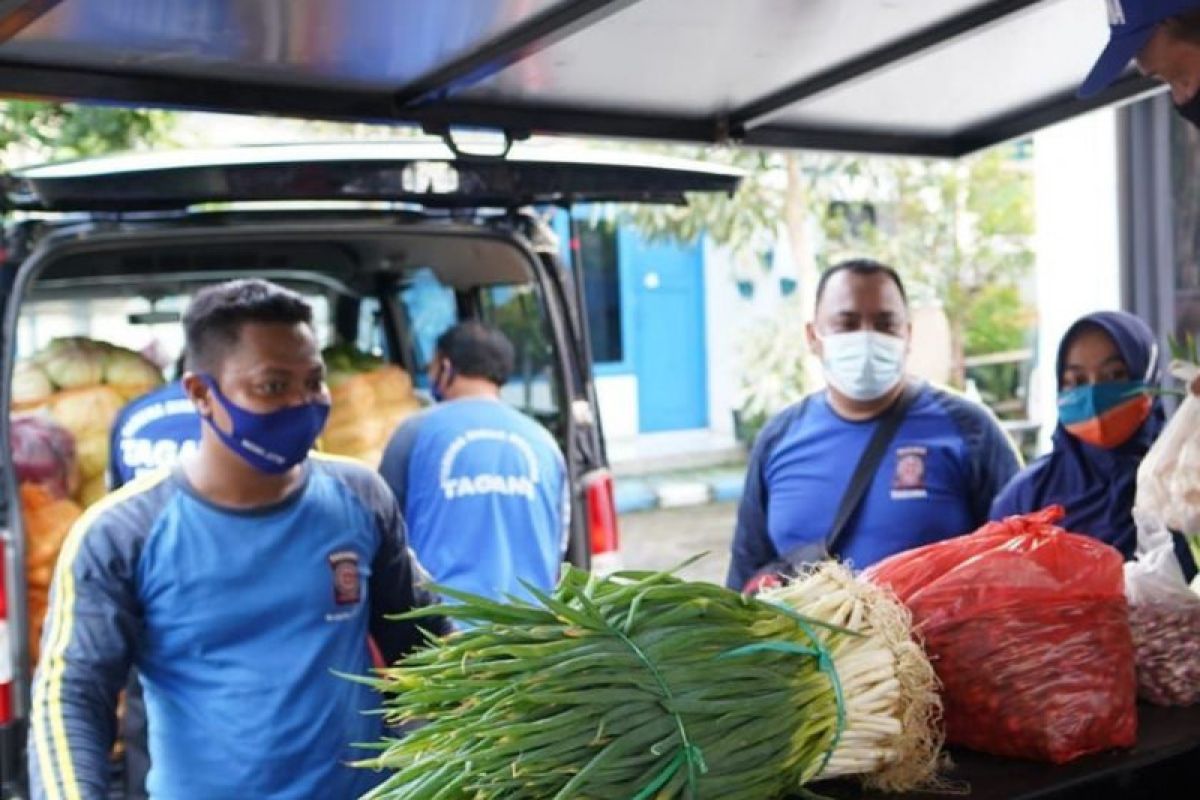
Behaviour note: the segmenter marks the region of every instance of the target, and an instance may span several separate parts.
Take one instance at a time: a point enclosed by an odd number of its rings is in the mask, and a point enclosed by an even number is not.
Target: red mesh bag
[[[948,742],[988,753],[1062,763],[1089,753],[1134,745],[1136,736],[1136,683],[1132,641],[1123,586],[1123,559],[1118,551],[1096,539],[1067,532],[1055,526],[1064,512],[1057,505],[1037,513],[988,524],[975,533],[899,554],[868,569],[867,578],[890,588],[910,607],[943,686]]]

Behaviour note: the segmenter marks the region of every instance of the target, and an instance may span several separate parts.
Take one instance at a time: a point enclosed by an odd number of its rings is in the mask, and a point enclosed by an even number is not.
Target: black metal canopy
[[[1131,73],[1098,98],[1081,102],[1073,93],[1108,34],[1100,0],[153,0],[0,0],[0,93],[145,105],[422,125],[433,133],[451,126],[500,127],[515,137],[543,133],[943,156],[959,156],[1092,109],[1154,91],[1153,84]]]

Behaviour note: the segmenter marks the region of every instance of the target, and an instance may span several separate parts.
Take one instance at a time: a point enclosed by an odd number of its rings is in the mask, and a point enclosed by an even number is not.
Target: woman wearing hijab
[[[995,499],[990,513],[993,519],[1032,512],[1056,503],[1067,511],[1062,527],[1106,541],[1131,559],[1136,545],[1136,528],[1132,516],[1138,467],[1166,422],[1162,404],[1153,391],[1160,381],[1157,339],[1147,324],[1131,314],[1106,310],[1082,317],[1069,328],[1059,347],[1056,364],[1059,392],[1059,422],[1053,436],[1053,450],[1016,476]],[[1182,537],[1176,537],[1176,551],[1189,581],[1197,568]]]

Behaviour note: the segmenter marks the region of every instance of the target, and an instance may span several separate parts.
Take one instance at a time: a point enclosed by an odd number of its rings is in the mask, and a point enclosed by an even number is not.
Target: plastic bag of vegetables
[[[1200,534],[1200,398],[1189,392],[1139,466],[1135,507],[1138,511],[1154,516],[1170,529],[1185,534]],[[1188,385],[1200,375],[1200,366],[1176,360],[1171,363],[1171,374]]]
[[[553,596],[537,593],[539,604],[514,601],[509,606],[437,586],[458,604],[411,612],[410,617],[442,612],[474,626],[440,640],[368,681],[385,695],[385,717],[392,723],[425,722],[402,739],[380,742],[379,755],[359,765],[392,772],[369,798],[640,798],[713,798],[757,800],[780,797],[821,775],[837,756],[841,738],[849,735],[842,689],[828,647],[847,631],[814,632],[822,625],[786,609],[709,584],[687,583],[667,573],[619,573],[603,578],[569,568]]]
[[[1139,694],[1144,700],[1161,705],[1189,705],[1200,701],[1200,597],[1189,589],[1175,554],[1172,534],[1153,516],[1139,514],[1136,560],[1125,563],[1125,588],[1131,608],[1130,620],[1135,648]]]
[[[13,462],[18,482],[44,486],[53,497],[60,498],[73,495],[79,489],[80,477],[77,465],[75,441],[71,433],[48,417],[35,414],[10,416],[10,439]]]
[[[327,452],[358,458],[374,465],[381,459],[383,449],[400,422],[421,408],[414,394],[411,377],[400,367],[386,363],[379,357],[364,353],[345,343],[324,349],[323,356],[329,370],[328,382],[332,400],[331,412],[320,442],[321,448]]]
[[[1134,745],[1136,736],[1136,680],[1121,553],[1094,538],[1065,532],[1054,524],[1064,516],[1060,506],[987,525],[975,533],[892,556],[865,571],[865,578],[892,589],[911,611],[943,686],[948,742],[989,753],[1062,763],[1089,753]]]

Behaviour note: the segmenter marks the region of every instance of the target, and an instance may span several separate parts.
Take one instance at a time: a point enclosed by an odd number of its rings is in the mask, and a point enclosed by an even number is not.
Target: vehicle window
[[[368,297],[360,300],[357,335],[355,342],[357,349],[363,352],[380,356],[389,355],[387,345],[382,318],[381,305],[378,298]]]
[[[621,334],[622,322],[621,294],[616,225],[580,225],[577,230],[583,267],[586,313],[594,360],[602,364],[623,362],[624,352]]]
[[[514,346],[515,356],[514,373],[502,390],[502,397],[513,406],[540,420],[553,430],[559,426],[562,406],[559,385],[556,379],[553,345],[544,311],[538,295],[532,285],[504,285],[479,289],[479,304],[483,321],[495,325],[506,334]],[[428,388],[426,370],[435,350],[438,337],[458,321],[458,307],[454,291],[442,284],[430,269],[422,269],[413,273],[400,295],[409,318],[418,371],[414,382]]]
[[[503,286],[489,288],[482,292],[481,305],[485,321],[495,325],[506,334],[514,346],[515,356],[514,373],[502,391],[502,396],[512,405],[550,425],[556,423],[562,406],[559,396],[560,388],[555,376],[552,340],[539,298],[532,286]]]
[[[438,337],[457,322],[457,305],[455,295],[452,289],[443,285],[430,269],[423,268],[413,272],[406,286],[401,292],[401,299],[406,308],[414,346],[418,375],[414,376],[421,386],[427,383],[424,373],[432,358]]]

